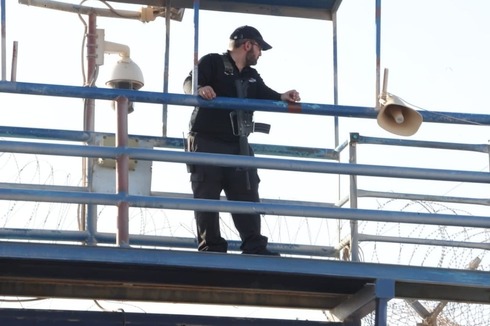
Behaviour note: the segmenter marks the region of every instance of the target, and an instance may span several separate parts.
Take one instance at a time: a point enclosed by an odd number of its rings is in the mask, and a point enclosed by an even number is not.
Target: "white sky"
[[[382,34],[381,67],[390,70],[388,90],[423,110],[489,114],[487,98],[490,74],[490,46],[488,42],[490,2],[485,0],[383,0],[382,5]],[[272,50],[264,52],[256,67],[268,85],[281,92],[294,88],[300,92],[303,102],[333,104],[332,47],[332,23],[312,20],[201,11],[200,16],[199,57],[210,52],[223,52],[227,49],[229,35],[238,26],[251,25],[259,29],[265,40],[273,46]],[[76,14],[22,5],[7,1],[7,61],[10,66],[12,42],[19,41],[17,81],[81,86],[83,82],[81,70],[83,25]],[[339,75],[339,104],[374,107],[375,102],[375,37],[374,0],[344,0],[338,13]],[[131,49],[131,57],[142,69],[145,79],[144,91],[158,91],[163,89],[165,22],[161,17],[151,23],[100,17],[96,27],[105,29],[106,40],[128,45]],[[2,125],[77,130],[82,128],[82,100],[0,94]],[[334,148],[333,118],[329,117],[279,114],[258,112],[255,120],[272,124],[271,135],[253,134],[250,142]],[[438,151],[435,155],[423,149],[400,149],[372,146],[360,146],[358,156],[358,163],[389,165],[402,165],[480,171],[488,171],[488,158],[483,154]],[[262,171],[261,197],[334,202],[339,197],[335,177],[289,173],[294,186],[284,185],[284,173]],[[182,93],[182,81],[193,67],[194,29],[192,10],[186,10],[182,23],[172,21],[171,32],[169,93]],[[403,182],[399,180],[383,180],[373,183],[371,178],[359,178],[359,188],[371,187],[375,190],[424,192],[439,195],[482,197],[489,193],[489,185],[428,182]],[[485,144],[489,141],[488,127],[423,123],[418,133],[409,139]],[[131,134],[161,136],[161,106],[137,103],[135,112],[130,115],[129,130]],[[160,191],[190,192],[188,177],[183,167],[166,171],[154,167],[154,189]],[[351,131],[368,136],[398,138],[378,127],[374,119],[340,118],[340,141],[347,140]],[[169,106],[168,136],[181,137],[186,132],[191,108]],[[96,101],[96,131],[115,132],[115,116],[109,101]],[[117,59],[117,55],[106,55],[97,83],[97,87],[104,87],[111,64]],[[70,173],[66,167],[55,168],[55,174],[64,175]],[[83,5],[104,7],[97,1],[87,1]],[[485,209],[476,207],[472,214],[482,215]],[[341,197],[348,193],[348,187],[343,185]],[[108,231],[116,224],[109,224]],[[371,201],[366,205],[377,205]],[[123,7],[110,3],[116,8]],[[281,228],[274,224],[271,228]]]

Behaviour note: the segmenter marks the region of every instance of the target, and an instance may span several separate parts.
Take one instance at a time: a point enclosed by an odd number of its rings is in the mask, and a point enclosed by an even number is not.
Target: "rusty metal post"
[[[120,149],[125,149],[128,145],[128,98],[124,97],[118,97],[116,100],[117,119],[116,146]],[[129,247],[129,203],[123,199],[118,202],[117,233],[117,246],[124,247]],[[123,198],[127,196],[129,189],[129,155],[126,153],[120,153],[116,159],[116,188],[119,195],[122,195]]]
[[[86,51],[87,49],[87,79],[84,86],[95,87],[96,65],[96,26],[97,16],[93,12],[88,15],[89,21],[88,25]],[[97,232],[97,206],[93,204],[80,206],[79,226],[80,230],[87,230],[89,234],[88,240],[86,242],[88,245],[96,245],[95,235]],[[95,98],[84,98],[83,127],[84,131],[91,132],[95,130]],[[88,187],[89,191],[92,191],[94,158],[83,158],[82,163],[82,174],[84,186]],[[93,139],[89,139],[88,144],[93,146]]]

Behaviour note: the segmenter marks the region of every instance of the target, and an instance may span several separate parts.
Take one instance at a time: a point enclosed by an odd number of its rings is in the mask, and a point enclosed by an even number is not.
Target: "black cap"
[[[230,36],[231,41],[232,40],[247,39],[251,39],[256,41],[260,46],[263,51],[264,51],[268,50],[272,48],[272,46],[263,40],[262,36],[258,30],[253,27],[249,26],[240,26],[242,27],[238,27]]]

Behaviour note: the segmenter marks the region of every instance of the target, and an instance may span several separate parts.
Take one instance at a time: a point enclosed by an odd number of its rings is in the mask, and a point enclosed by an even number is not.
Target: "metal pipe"
[[[357,262],[360,260],[359,253],[358,225],[358,223],[356,220],[350,220],[350,226],[351,230],[350,231],[351,236],[350,247],[350,254],[351,260]],[[350,175],[350,192],[349,196],[350,200],[350,208],[354,209],[358,209],[357,184],[357,175]],[[349,149],[349,164],[357,164],[357,153],[356,148],[357,144],[355,136],[351,138]]]
[[[334,87],[333,91],[334,101],[334,105],[339,105],[338,96],[338,53],[337,30],[337,11],[334,11],[332,14],[333,40],[332,38],[333,46],[333,79]],[[338,116],[334,116],[334,133],[335,147],[339,146],[339,120]]]
[[[333,73],[333,90],[334,104],[337,105],[339,104],[338,97],[338,45],[337,38],[338,34],[337,27],[338,29],[337,20],[337,7],[332,13],[332,39]],[[335,148],[339,148],[339,117],[334,115],[334,140]],[[337,193],[338,199],[340,199],[341,189],[341,178],[339,174],[336,181],[337,183]],[[337,235],[339,242],[341,238],[341,221],[338,221]]]
[[[2,70],[1,75],[2,82],[6,80],[6,5],[5,0],[1,0],[0,5],[1,6],[0,10],[1,16],[0,15],[1,25],[1,58],[2,56],[1,66]]]
[[[115,10],[113,8],[109,9],[84,6],[70,3],[66,3],[49,0],[18,0],[19,4],[57,10],[79,14],[87,14],[94,13],[101,17],[107,17],[121,19],[129,19],[138,20],[142,22],[147,22],[154,21],[157,17],[168,16],[173,20],[182,21],[184,13],[184,8],[171,8],[175,10],[168,9],[164,11],[159,7],[163,1],[148,3],[146,7],[141,7],[139,11],[132,11],[119,9]]]
[[[219,97],[209,101],[201,99],[197,96],[191,95],[141,91],[133,90],[56,85],[0,81],[0,92],[49,96],[80,98],[86,98],[90,97],[94,99],[112,100],[123,95],[133,102],[156,103],[164,103],[183,106],[196,106],[220,109],[229,109],[262,111],[267,112],[304,114],[360,118],[377,118],[377,112],[371,107],[348,106],[310,103],[289,103],[282,101],[231,98]],[[452,124],[490,125],[490,115],[452,112],[418,111],[423,117],[424,122],[432,122]]]
[[[48,129],[0,126],[0,136],[7,137],[21,137],[56,140],[88,142],[97,137],[102,137],[104,136],[111,137],[115,135],[113,133],[101,132],[94,132]],[[256,154],[317,159],[338,160],[339,154],[342,148],[331,149],[294,146],[273,145],[265,144],[250,144],[253,148]],[[143,135],[130,135],[134,138],[152,143],[156,147],[179,149],[183,149],[183,138],[159,137]]]
[[[490,206],[490,198],[471,198],[463,197],[445,196],[422,194],[416,194],[406,193],[390,192],[374,191],[358,189],[358,197],[374,197],[378,198],[401,199],[415,201],[422,201],[429,202],[427,201],[440,202],[446,202],[464,204],[469,204]]]
[[[37,241],[56,241],[79,242],[86,242],[89,236],[88,232],[82,231],[54,230],[7,228],[0,228],[0,238],[12,240],[15,239]],[[157,236],[140,234],[130,234],[131,242],[132,246],[164,247],[194,249],[197,247],[196,237]],[[281,243],[269,243],[268,247],[273,250],[286,254],[290,254],[306,256],[329,257],[334,257],[338,256],[338,249],[327,246]],[[111,233],[97,233],[95,236],[97,243],[106,244],[114,244],[117,240],[117,234]],[[233,240],[228,240],[228,251],[240,251],[241,241]]]
[[[97,15],[92,11],[89,15],[88,31],[86,48],[87,52],[87,80],[85,86],[94,87],[95,85],[97,70],[96,59],[97,53],[97,34],[96,30],[97,26]],[[80,208],[80,226],[89,232],[90,235],[87,244],[91,245],[95,245],[96,243],[93,236],[97,231],[97,207],[93,205],[82,205]],[[84,104],[83,127],[85,132],[93,132],[95,129],[95,99],[91,97],[86,97],[84,100]],[[85,157],[86,158],[82,158],[82,182],[91,192],[93,181],[93,159]],[[91,138],[87,140],[87,144],[92,145],[94,140]]]
[[[437,214],[359,209],[353,209],[319,206],[264,203],[260,202],[256,203],[236,201],[228,201],[197,199],[193,199],[130,195],[124,196],[118,194],[54,191],[44,191],[25,189],[8,189],[0,188],[0,199],[9,200],[67,203],[87,203],[105,205],[115,205],[124,200],[132,207],[140,207],[160,209],[185,210],[214,212],[216,211],[232,213],[255,213],[262,214],[339,219],[363,221],[392,222],[413,224],[459,226],[461,227],[490,228],[490,216]]]
[[[128,99],[124,97],[120,97],[116,100],[117,106],[117,126],[116,145],[118,149],[123,150],[128,147]],[[126,152],[122,151],[116,158],[116,184],[117,192],[121,198],[125,198],[129,193],[129,156]],[[124,199],[118,202],[117,233],[117,245],[121,247],[129,247],[129,204]]]
[[[164,61],[163,92],[168,94],[169,68],[169,62],[170,54],[169,56],[170,48],[170,17],[171,1],[166,1],[166,5],[165,27],[165,46]],[[167,125],[168,115],[168,106],[165,102],[162,105],[162,136],[166,136],[168,127]]]
[[[490,169],[490,141],[489,139],[488,145],[486,147],[487,152],[489,155],[488,154],[489,164],[489,171]]]
[[[18,127],[4,126],[0,126],[0,135],[3,137],[25,138],[48,139],[52,140],[75,141],[86,142],[93,137],[93,133],[85,131],[66,130],[50,129],[34,128]]]
[[[490,243],[478,242],[457,241],[453,240],[447,240],[431,239],[423,238],[423,239],[407,237],[399,237],[385,236],[365,234],[359,234],[359,241],[364,242],[383,242],[405,244],[410,244],[432,246],[440,246],[456,248],[464,248],[475,249],[490,250]]]
[[[16,41],[13,42],[12,59],[11,72],[11,76],[10,80],[14,82],[16,81],[17,73],[18,52],[18,42]]]
[[[197,94],[198,80],[198,66],[199,54],[198,50],[199,46],[199,13],[200,1],[198,0],[193,0],[194,22],[194,46],[193,67],[192,84],[193,94]]]
[[[484,183],[490,183],[490,174],[486,172],[416,168],[375,165],[339,163],[334,162],[294,160],[260,157],[249,157],[234,155],[203,153],[147,149],[143,148],[128,148],[122,149],[97,146],[88,146],[28,142],[0,141],[0,151],[16,153],[32,153],[49,155],[72,156],[84,156],[98,158],[113,158],[121,154],[126,153],[133,159],[182,163],[214,165],[237,167],[253,167],[265,169],[306,172],[329,173],[347,175],[358,175],[382,177],[416,179]]]
[[[34,6],[42,8],[51,9],[68,12],[79,14],[96,14],[99,16],[109,17],[121,19],[134,19],[141,20],[141,12],[122,10],[117,9],[117,13],[113,10],[102,8],[91,7],[78,5],[76,4],[59,2],[55,1],[47,0],[18,0],[19,4]]]
[[[380,108],[379,97],[381,93],[380,92],[381,82],[380,78],[381,70],[381,0],[376,0],[375,5],[375,14],[376,36],[376,61],[375,65],[376,69],[376,85],[375,104],[374,108],[378,109]]]
[[[95,86],[96,74],[96,68],[97,44],[96,19],[96,15],[92,13],[89,16],[88,30],[86,47],[87,51],[87,77],[86,86],[92,87]],[[84,131],[94,131],[95,119],[94,115],[95,107],[95,99],[89,97],[85,98],[84,119]]]
[[[427,141],[404,139],[379,138],[377,137],[368,137],[357,134],[355,134],[358,143],[361,144],[391,145],[394,146],[421,147],[435,149],[457,150],[472,151],[484,153],[490,153],[489,145],[485,144],[475,144],[455,143],[443,142]]]

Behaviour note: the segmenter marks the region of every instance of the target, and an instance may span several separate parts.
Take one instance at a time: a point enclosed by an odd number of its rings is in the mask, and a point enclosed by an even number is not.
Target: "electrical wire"
[[[467,124],[478,125],[480,126],[484,124],[473,121],[466,119],[461,118],[457,118],[448,114],[446,114],[439,112],[430,111],[419,106],[413,104],[409,102],[397,95],[397,97],[406,103],[415,108],[416,108],[421,111],[428,112],[435,115],[449,119],[448,120],[448,122],[452,122],[457,121],[463,122]]]

